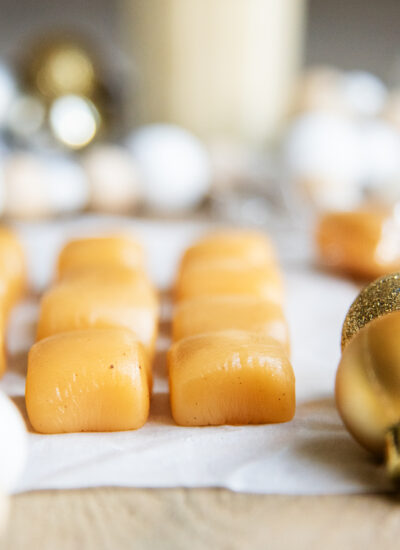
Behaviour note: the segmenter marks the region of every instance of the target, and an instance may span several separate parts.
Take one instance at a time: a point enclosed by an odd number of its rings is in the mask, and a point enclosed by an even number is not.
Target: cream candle
[[[129,52],[137,66],[132,82],[131,102],[128,106],[130,119],[143,123],[161,121],[180,124],[205,138],[223,137],[256,145],[273,136],[279,128],[287,112],[293,86],[300,60],[305,0],[130,0],[125,2],[124,24]]]

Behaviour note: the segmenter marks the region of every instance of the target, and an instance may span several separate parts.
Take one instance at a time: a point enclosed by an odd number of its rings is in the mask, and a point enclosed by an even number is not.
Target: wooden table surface
[[[400,500],[393,496],[377,495],[349,496],[287,496],[267,495],[259,496],[233,493],[226,490],[212,489],[139,490],[133,489],[99,488],[85,490],[36,492],[18,495],[12,498],[10,519],[5,537],[0,544],[1,550],[85,550],[152,549],[195,550],[205,548],[212,550],[274,549],[343,550],[356,548],[380,550],[399,548],[400,535]]]

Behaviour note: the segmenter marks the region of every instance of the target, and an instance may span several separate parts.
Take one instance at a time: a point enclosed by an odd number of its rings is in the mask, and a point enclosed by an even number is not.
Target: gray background
[[[346,69],[358,68],[370,70],[381,77],[390,84],[400,83],[400,0],[308,0],[307,28],[305,44],[305,65],[326,63],[333,64]],[[106,55],[115,60],[115,55],[121,43],[118,15],[124,0],[0,0],[0,55],[6,57],[15,56],[24,46],[31,36],[35,36],[49,28],[74,29],[94,38],[98,48]],[[119,56],[120,63],[124,63],[124,56]]]

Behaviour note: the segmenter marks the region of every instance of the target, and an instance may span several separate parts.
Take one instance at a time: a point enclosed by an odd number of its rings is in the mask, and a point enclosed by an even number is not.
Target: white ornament
[[[96,134],[99,124],[99,114],[95,106],[89,99],[76,95],[71,94],[59,97],[52,104],[50,108],[49,118],[50,126],[56,138],[65,145],[74,149],[79,149],[85,146],[92,141]]]
[[[400,134],[394,126],[382,120],[374,120],[364,123],[361,128],[363,180],[375,197],[385,199],[389,201],[400,198]]]
[[[0,391],[0,491],[10,492],[15,488],[16,484],[24,469],[27,455],[27,435],[25,425],[17,408],[12,402],[4,393]]]
[[[324,111],[340,113],[345,113],[347,109],[343,96],[340,90],[341,87],[342,73],[336,69],[329,67],[315,67],[304,72],[297,85],[294,95],[294,99],[292,113],[302,113],[308,111]]]
[[[137,168],[131,154],[125,149],[119,146],[113,145],[95,145],[85,153],[82,159],[82,164],[88,180],[90,192],[90,205],[95,210],[114,213],[126,213],[131,211],[139,203],[141,190],[140,187],[140,180]]]
[[[228,140],[219,139],[214,141],[209,144],[209,149],[213,175],[212,179],[214,188],[218,190],[223,190],[231,188],[234,184],[241,183],[248,179],[252,164],[253,159],[251,150],[239,143]]]
[[[287,133],[283,150],[283,159],[286,169],[293,180],[303,186],[318,208],[346,209],[356,207],[362,196],[361,181],[362,174],[361,161],[361,145],[359,131],[357,125],[343,115],[325,112],[305,113],[294,120]]]
[[[2,164],[2,168],[4,187],[4,211],[7,216],[19,218],[39,218],[47,215],[51,212],[51,208],[48,189],[46,169],[44,164],[37,155],[31,153],[19,152],[6,156]]]
[[[190,209],[196,206],[203,200],[210,188],[211,176],[210,160],[206,149],[200,140],[189,132],[179,127],[165,124],[158,124],[141,127],[128,138],[127,145],[138,165],[143,183],[143,195],[146,205],[152,209],[172,213]]]
[[[19,152],[5,156],[2,165],[0,184],[0,206],[4,202],[4,212],[7,216],[22,219],[34,219],[59,214],[73,213],[86,208],[88,201],[88,185],[83,169],[72,157],[60,154],[51,154]],[[1,199],[3,191],[4,200]]]
[[[46,113],[44,104],[36,97],[32,95],[22,95],[14,98],[7,113],[6,120],[8,129],[17,136],[23,138],[27,138],[39,131],[45,120]]]
[[[391,92],[385,104],[384,109],[383,115],[386,120],[396,127],[400,133],[400,90],[396,89]]]
[[[46,172],[50,206],[52,214],[65,214],[77,212],[83,210],[88,204],[89,195],[88,184],[83,169],[72,157],[61,155],[49,155],[42,158],[45,165]]]
[[[369,72],[359,71],[352,71],[347,73],[343,76],[341,90],[345,101],[348,106],[350,112],[360,116],[375,116],[382,112],[387,96],[387,88],[379,78]]]

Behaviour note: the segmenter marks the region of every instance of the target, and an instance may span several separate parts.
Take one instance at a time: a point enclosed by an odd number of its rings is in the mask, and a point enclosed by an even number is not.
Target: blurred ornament
[[[0,63],[0,125],[3,125],[6,118],[8,114],[9,109],[13,100],[17,94],[17,87],[16,82],[14,77],[10,71],[5,65]]]
[[[383,110],[383,118],[393,125],[400,133],[400,90],[398,89],[391,92],[387,99],[386,103]]]
[[[93,103],[89,99],[75,95],[66,95],[55,100],[50,107],[50,126],[55,137],[64,145],[73,149],[79,149],[84,147],[90,143],[95,137],[100,125],[101,119],[98,111]]]
[[[287,132],[283,147],[283,160],[290,177],[300,189],[318,209],[349,209],[357,205],[362,197],[361,180],[362,176],[360,136],[357,125],[348,118],[342,115],[331,113],[316,112],[305,114],[295,119]]]
[[[400,134],[393,126],[382,120],[377,119],[363,123],[360,129],[360,134],[362,142],[362,177],[364,182],[371,194],[372,198],[378,199],[391,205],[393,201],[400,198]]]
[[[213,188],[217,190],[224,190],[245,182],[249,177],[250,167],[252,163],[252,155],[249,148],[240,143],[222,139],[212,141],[209,145],[210,160],[212,169],[212,178]]]
[[[302,76],[298,83],[294,96],[294,101],[292,110],[294,114],[309,111],[328,111],[340,113],[344,113],[348,110],[342,94],[340,90],[342,75],[339,70],[329,67],[316,67],[306,71]]]
[[[369,117],[378,115],[382,112],[387,96],[387,88],[380,79],[371,73],[363,71],[351,71],[344,74],[341,83],[341,90],[344,100],[348,107],[349,112],[359,116]]]
[[[191,133],[177,126],[164,124],[156,124],[141,127],[128,138],[127,145],[138,164],[140,175],[143,179],[143,192],[146,205],[151,209],[169,213],[189,210],[199,205],[204,199],[209,190],[212,176],[209,156],[202,142]]]
[[[51,100],[61,96],[72,94],[90,96],[94,93],[97,83],[97,73],[91,53],[79,41],[61,37],[55,36],[39,40],[31,46],[23,68],[25,79],[31,89],[36,90],[45,97]]]
[[[25,465],[27,454],[27,437],[25,425],[19,412],[14,404],[4,393],[0,391],[0,440],[1,444],[0,461],[0,490],[8,492],[14,489],[18,479],[21,475]]]
[[[43,154],[24,152],[20,152],[7,155],[3,163],[4,215],[21,219],[36,219],[52,215],[76,212],[82,210],[87,207],[89,194],[87,181],[82,167],[71,157],[58,154]]]
[[[39,131],[44,122],[46,114],[45,106],[40,100],[40,99],[32,95],[24,94],[26,95],[16,96],[10,105],[6,119],[7,129],[20,138],[28,138]]]
[[[43,158],[45,165],[50,207],[52,215],[76,213],[83,210],[87,207],[89,200],[89,192],[88,183],[83,169],[79,163],[71,157],[60,155],[50,155]]]
[[[4,211],[7,216],[18,218],[29,219],[40,218],[49,214],[51,210],[49,201],[48,190],[45,167],[38,157],[31,153],[23,152],[19,152],[11,154],[5,158],[3,163],[4,205]]]
[[[137,168],[134,161],[129,153],[121,147],[114,145],[98,145],[93,147],[83,156],[82,163],[89,182],[90,194],[90,205],[95,210],[114,213],[126,213],[131,211],[139,203],[141,192],[140,180]]]

